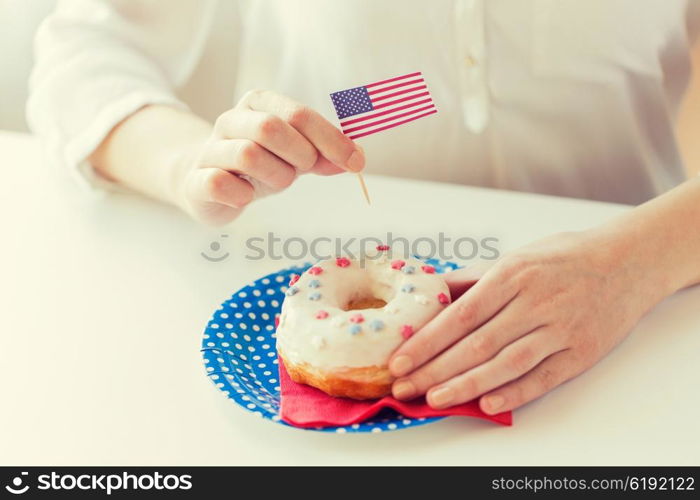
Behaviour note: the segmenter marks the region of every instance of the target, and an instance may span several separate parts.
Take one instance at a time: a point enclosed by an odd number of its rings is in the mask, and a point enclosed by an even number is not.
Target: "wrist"
[[[167,194],[168,201],[179,208],[188,213],[190,212],[186,194],[186,187],[187,179],[193,169],[197,168],[200,155],[206,144],[206,140],[199,140],[201,141],[187,144],[181,145],[169,152],[169,156],[166,162],[168,166],[164,189]]]
[[[663,241],[652,227],[633,217],[621,217],[586,232],[599,258],[608,272],[622,277],[629,285],[629,293],[640,299],[640,307],[646,311],[680,288],[674,274],[674,263],[664,258]]]
[[[700,283],[700,261],[697,256],[697,250],[700,246],[700,202],[700,178],[694,178],[682,184],[662,195],[619,216],[597,230],[598,234],[617,241],[628,257],[639,264],[641,268],[666,296],[686,287]]]
[[[188,112],[160,105],[150,105],[142,108],[126,118],[115,127],[90,157],[90,161],[101,174],[147,196],[179,206],[181,195],[181,186],[186,172],[196,161],[196,155],[209,138],[212,128],[206,121]]]

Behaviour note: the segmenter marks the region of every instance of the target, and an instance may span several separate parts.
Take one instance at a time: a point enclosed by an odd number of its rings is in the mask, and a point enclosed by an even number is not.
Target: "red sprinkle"
[[[424,272],[430,274],[434,274],[435,272],[435,268],[432,266],[428,265],[425,265],[420,268],[424,271]]]
[[[328,311],[320,310],[316,313],[315,318],[318,319],[324,319],[328,317],[329,315]]]
[[[389,245],[378,245],[376,248],[376,250],[381,251],[387,251],[391,248],[390,247]]]
[[[440,304],[446,305],[450,303],[450,298],[444,293],[439,293],[437,297],[438,300]]]
[[[296,274],[293,274],[289,282],[289,286],[291,286],[293,285],[299,280],[300,276]]]
[[[278,327],[280,322],[280,317],[278,313],[274,318],[274,325],[276,329]]]
[[[414,333],[414,328],[410,325],[402,325],[400,331],[403,338],[406,339],[410,338]]]
[[[340,257],[336,259],[336,265],[342,268],[348,267],[351,263],[350,260],[344,257]]]
[[[405,261],[401,260],[395,260],[391,262],[391,267],[394,269],[399,270],[406,265]]]
[[[362,323],[364,320],[364,318],[362,314],[359,313],[354,315],[349,318],[349,321],[353,323]]]
[[[320,275],[323,271],[324,270],[320,267],[316,266],[312,267],[308,270],[309,275],[310,274],[313,275]]]

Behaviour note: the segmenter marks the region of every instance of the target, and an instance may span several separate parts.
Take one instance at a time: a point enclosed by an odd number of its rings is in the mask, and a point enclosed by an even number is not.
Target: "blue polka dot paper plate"
[[[275,318],[280,312],[286,289],[292,274],[300,274],[310,267],[311,263],[291,267],[263,277],[237,291],[217,309],[209,322],[203,335],[202,348],[203,360],[207,375],[220,391],[236,404],[261,417],[283,425],[289,425],[280,419],[280,391],[275,334]],[[423,418],[411,419],[386,408],[369,420],[346,427],[326,427],[309,429],[327,432],[380,432],[400,429],[425,424],[439,420],[444,417]],[[438,273],[449,271],[458,268],[456,264],[428,258],[425,263],[433,265]]]

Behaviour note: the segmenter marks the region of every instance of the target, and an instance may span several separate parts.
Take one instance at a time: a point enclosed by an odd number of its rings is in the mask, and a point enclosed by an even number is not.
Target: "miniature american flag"
[[[355,139],[395,127],[437,112],[426,84],[421,72],[413,73],[368,84],[363,86],[332,93],[331,98],[340,122],[342,132],[351,139]]]

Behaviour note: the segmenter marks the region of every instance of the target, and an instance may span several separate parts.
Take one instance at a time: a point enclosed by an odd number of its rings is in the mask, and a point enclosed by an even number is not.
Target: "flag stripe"
[[[397,122],[381,127],[364,132],[348,136],[351,139],[355,139],[366,136],[388,129],[392,128],[397,126],[438,112],[434,109],[428,112],[415,116],[411,117],[407,119]]]
[[[390,109],[370,114],[343,122],[340,123],[341,127],[342,127],[377,117],[412,107],[424,104],[433,101],[429,98],[416,102],[407,104]]]
[[[400,107],[396,107],[386,111],[388,112],[381,116],[377,114],[368,114],[368,119],[362,122],[349,125],[341,126],[341,130],[345,133],[346,128],[353,127],[367,123],[371,123],[379,119],[389,118],[400,113],[403,113],[422,106],[433,105],[433,101],[429,98],[416,102],[412,102],[406,105]]]
[[[428,91],[413,95],[392,101],[373,106],[375,110],[385,108],[389,106],[417,98],[419,97],[428,96],[429,92]]]
[[[409,74],[405,75],[376,82],[370,84],[364,85],[364,87],[369,88],[377,86],[407,78],[411,77],[415,77],[421,75],[421,72],[416,72]]]
[[[374,90],[368,91],[368,95],[372,96],[372,95],[384,92],[398,88],[408,85],[424,82],[423,78],[408,81]]]
[[[431,104],[415,109],[409,110],[409,111],[390,116],[389,117],[354,127],[343,129],[343,133],[348,133],[364,129],[375,126],[380,124],[389,122],[402,117],[410,115],[430,109],[435,107]]]
[[[370,98],[373,106],[375,102],[394,97],[408,93],[413,92],[424,89],[427,89],[427,85],[421,85],[423,86],[414,87],[406,89],[382,96],[374,98]]]

